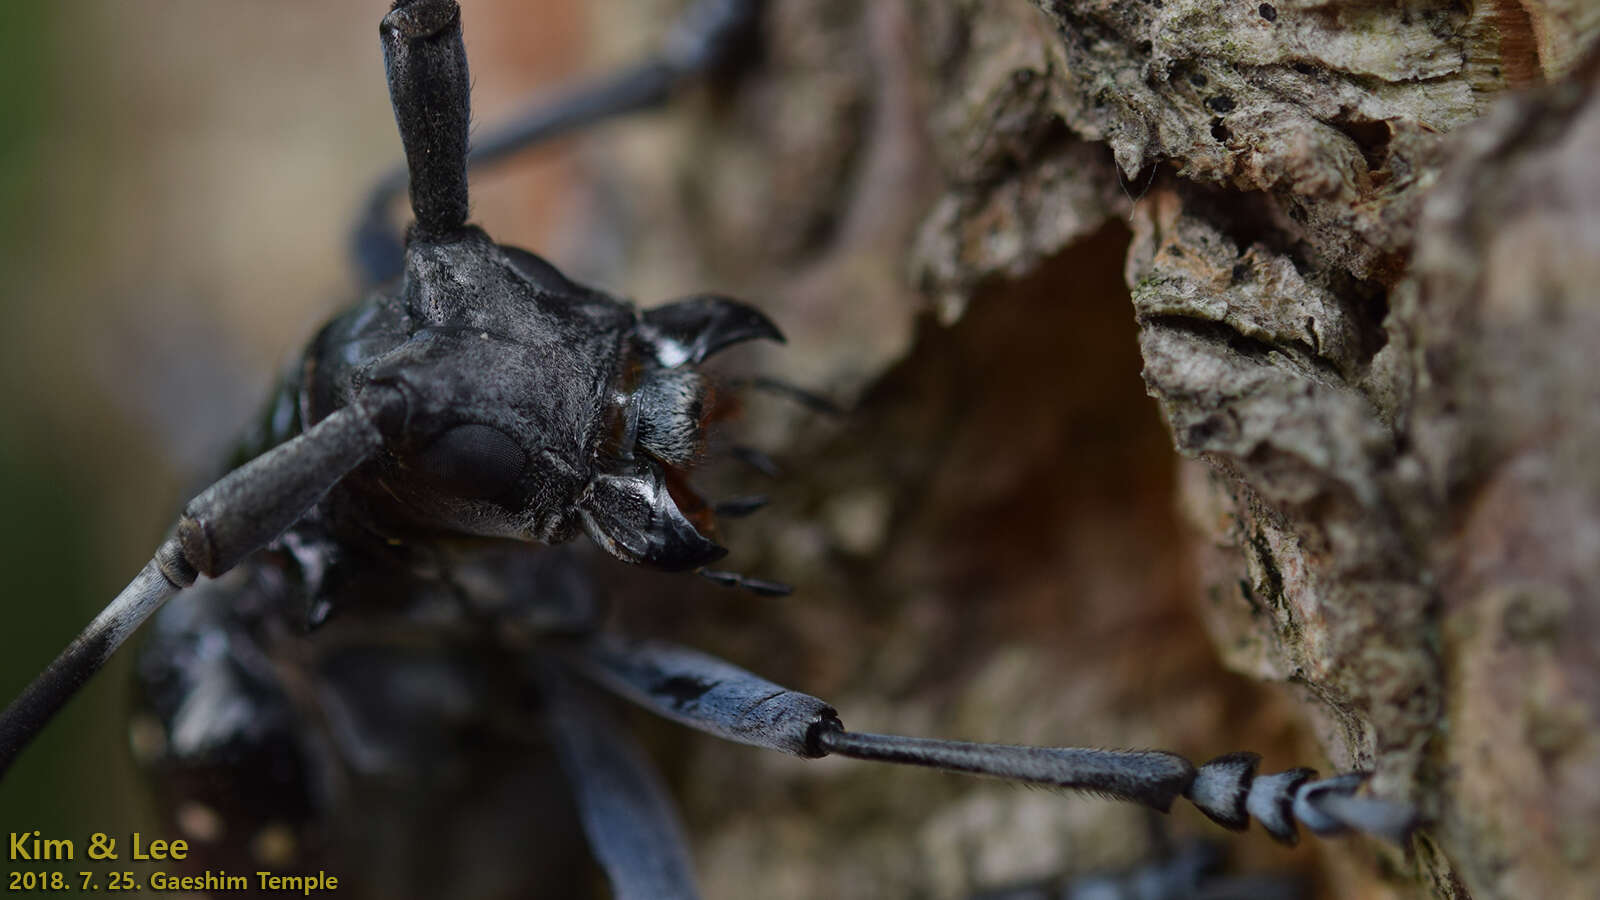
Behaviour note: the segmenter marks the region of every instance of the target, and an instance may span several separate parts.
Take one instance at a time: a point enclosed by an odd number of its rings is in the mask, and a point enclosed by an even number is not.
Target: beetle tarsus
[[[716,503],[713,507],[714,514],[720,518],[741,518],[749,516],[767,506],[770,501],[766,495],[750,495],[730,498]]]
[[[698,574],[711,581],[725,587],[742,589],[761,596],[775,597],[788,596],[793,592],[793,587],[785,583],[772,580],[753,578],[734,572],[720,570],[700,569]]]

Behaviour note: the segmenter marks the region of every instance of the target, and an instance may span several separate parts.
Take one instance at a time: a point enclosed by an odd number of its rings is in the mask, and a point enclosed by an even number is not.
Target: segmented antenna
[[[383,442],[377,424],[385,404],[404,405],[403,397],[389,390],[380,388],[362,401],[334,412],[307,431],[246,463],[203,491],[187,505],[175,529],[141,572],[4,711],[0,711],[0,776],[38,732],[106,662],[133,632],[174,594],[194,583],[198,574],[219,576],[271,541],[301,518],[331,487],[380,448]]]
[[[1402,843],[1416,824],[1415,810],[1404,804],[1356,792],[1369,776],[1360,771],[1318,780],[1310,768],[1257,776],[1258,754],[1234,752],[1197,767],[1177,754],[1162,751],[1004,745],[846,731],[835,709],[818,698],[782,687],[724,661],[667,642],[627,640],[601,633],[567,648],[565,654],[580,672],[610,690],[664,716],[722,738],[813,759],[833,754],[864,760],[918,766],[1101,794],[1166,812],[1179,797],[1186,797],[1219,825],[1239,831],[1256,817],[1274,838],[1289,845],[1297,842],[1300,823],[1322,836],[1357,830]]]
[[[1416,811],[1406,805],[1356,792],[1371,774],[1353,771],[1317,781],[1315,769],[1299,768],[1271,775],[1257,776],[1260,755],[1248,751],[1223,755],[1196,768],[1181,756],[1161,751],[1123,751],[995,745],[844,731],[835,721],[817,728],[813,740],[821,751],[859,759],[923,766],[1043,785],[1089,791],[1143,804],[1164,812],[1179,795],[1188,799],[1208,817],[1230,830],[1244,830],[1254,816],[1277,841],[1291,846],[1298,842],[1298,823],[1322,837],[1360,831],[1402,844],[1416,825]]]
[[[411,201],[419,235],[442,236],[464,226],[468,213],[467,148],[470,108],[470,79],[461,30],[459,5],[452,0],[398,0],[380,24],[380,34],[391,101],[407,159]]]
[[[539,98],[537,102],[499,127],[481,133],[468,152],[467,161],[474,166],[490,164],[542,142],[612,118],[663,105],[680,86],[722,68],[741,56],[740,50],[754,44],[765,3],[752,0],[698,0],[686,12],[657,55],[621,72],[570,88],[555,98]],[[401,273],[405,256],[388,220],[390,204],[415,179],[402,167],[388,172],[374,184],[352,237],[352,249],[368,284],[379,284]]]
[[[1416,814],[1410,807],[1355,792],[1371,775],[1366,772],[1350,772],[1318,780],[1314,769],[1298,768],[1270,775],[1256,775],[1261,756],[1246,751],[1224,755],[1201,766],[1185,795],[1209,818],[1231,830],[1244,830],[1253,816],[1273,837],[1284,844],[1293,845],[1298,841],[1297,821],[1322,837],[1354,831],[1373,834],[1401,844],[1416,824]]]

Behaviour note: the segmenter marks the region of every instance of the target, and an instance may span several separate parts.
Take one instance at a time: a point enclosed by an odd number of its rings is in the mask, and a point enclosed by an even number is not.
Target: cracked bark
[[[766,59],[739,89],[697,96],[672,120],[616,131],[586,153],[618,174],[596,202],[610,239],[590,242],[580,268],[617,273],[644,299],[711,285],[762,300],[791,336],[761,367],[856,404],[845,423],[818,423],[785,408],[754,407],[748,431],[791,465],[773,516],[738,527],[736,564],[797,582],[796,600],[761,605],[708,592],[681,609],[625,609],[637,625],[672,632],[837,703],[849,724],[972,738],[1171,747],[1196,757],[1249,747],[1275,767],[1372,768],[1374,790],[1415,801],[1431,822],[1404,854],[1353,841],[1280,852],[1244,841],[1242,868],[1306,867],[1335,895],[1520,897],[1599,895],[1600,741],[1596,732],[1600,561],[1600,385],[1585,357],[1599,344],[1600,64],[1589,54],[1600,12],[1590,3],[1050,2],[783,0],[775,4]],[[1141,817],[1115,807],[838,764],[799,765],[664,736],[677,754],[703,875],[716,896],[770,884],[769,896],[944,896],[1137,858],[1149,845]],[[1130,385],[1137,366],[1168,427],[1163,434]]]

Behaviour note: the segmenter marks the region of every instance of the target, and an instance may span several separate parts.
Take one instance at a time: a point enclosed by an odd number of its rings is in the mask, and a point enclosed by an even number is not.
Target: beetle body
[[[595,626],[594,592],[568,555],[525,546],[565,542],[583,530],[621,559],[672,569],[700,567],[723,551],[688,523],[673,492],[710,527],[706,507],[687,488],[686,473],[700,454],[711,389],[694,366],[730,342],[779,334],[759,312],[730,300],[700,296],[641,313],[628,303],[573,282],[530,252],[495,244],[474,228],[446,243],[413,242],[406,277],[362,301],[321,329],[280,387],[240,456],[248,460],[286,443],[376,385],[405,397],[388,449],[347,476],[263,552],[230,574],[181,598],[159,616],[138,670],[152,716],[142,724],[151,761],[180,798],[177,821],[195,824],[239,867],[271,855],[347,860],[360,854],[373,819],[387,823],[389,834],[369,851],[387,859],[396,847],[422,847],[446,820],[499,835],[447,863],[448,848],[428,859],[429,871],[485,872],[506,842],[558,848],[573,824],[550,799],[552,780],[537,775],[545,748],[529,654],[541,633],[581,631]],[[550,873],[536,866],[511,877],[514,884],[549,882]],[[368,886],[393,884],[393,873],[364,880]],[[550,816],[527,816],[530,808],[554,808]],[[355,868],[379,872],[377,857]]]
[[[498,245],[473,228],[458,240],[412,249],[412,267],[396,295],[379,294],[331,323],[315,339],[300,369],[295,419],[316,423],[372,385],[392,389],[404,397],[404,421],[388,424],[399,433],[387,451],[335,490],[370,513],[370,526],[393,535],[451,533],[559,544],[583,530],[619,558],[671,570],[695,568],[722,556],[722,550],[693,528],[669,490],[698,458],[711,401],[708,384],[693,366],[728,343],[760,337],[778,339],[776,328],[751,308],[723,298],[696,297],[643,313],[599,291],[576,285],[534,254]],[[682,504],[699,513],[698,499],[680,492]]]
[[[156,779],[173,829],[189,838],[196,868],[331,872],[358,896],[513,896],[570,891],[585,873],[582,841],[546,737],[531,662],[534,642],[546,630],[583,626],[593,615],[593,592],[565,552],[534,553],[512,546],[449,550],[440,546],[333,543],[314,520],[282,537],[279,548],[173,602],[154,622],[136,668],[145,705],[134,726],[135,746]],[[337,598],[340,609],[308,638],[305,612],[318,595]]]
[[[723,738],[809,758],[835,754],[1098,792],[1165,811],[1183,797],[1229,828],[1259,819],[1279,841],[1294,842],[1302,823],[1325,835],[1355,829],[1400,838],[1412,825],[1409,809],[1356,794],[1362,775],[1317,780],[1306,770],[1257,779],[1255,754],[1231,754],[1198,766],[1172,752],[998,745],[846,731],[832,706],[686,647],[594,633],[582,586],[533,564],[507,542],[560,542],[583,532],[616,558],[657,568],[698,570],[721,555],[706,506],[686,485],[719,400],[696,366],[723,345],[778,334],[753,308],[718,297],[695,297],[645,312],[568,280],[532,254],[498,245],[466,221],[467,78],[455,4],[445,0],[400,1],[381,28],[394,108],[408,156],[413,211],[400,280],[324,328],[280,393],[252,458],[196,497],[149,565],[0,717],[2,766],[153,609],[204,574],[229,580],[204,584],[163,618],[142,675],[151,692],[153,758],[190,791],[189,817],[236,841],[250,835],[220,810],[244,802],[237,820],[289,829],[294,847],[348,856],[371,817],[400,826],[389,847],[412,845],[433,811],[476,808],[475,776],[518,778],[499,762],[540,751],[539,725],[560,759],[588,843],[619,895],[694,897],[693,874],[678,826],[653,775],[566,683],[570,671],[663,715]]]

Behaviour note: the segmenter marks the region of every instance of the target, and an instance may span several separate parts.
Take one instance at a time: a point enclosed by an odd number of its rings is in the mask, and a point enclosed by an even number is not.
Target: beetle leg
[[[742,47],[748,46],[765,4],[764,0],[701,0],[688,9],[653,56],[619,72],[572,88],[554,98],[542,98],[474,142],[468,157],[468,166],[487,165],[538,143],[577,130],[599,121],[663,105],[679,86],[725,67]],[[401,274],[404,260],[401,236],[389,221],[390,205],[408,186],[407,170],[400,166],[386,173],[372,188],[352,236],[351,249],[366,285],[377,285]]]
[[[846,416],[846,411],[835,402],[815,392],[783,380],[769,376],[757,376],[755,377],[733,380],[733,386],[737,388],[746,388],[761,391],[788,399],[812,412],[835,418]]]
[[[1314,781],[1309,769],[1256,778],[1257,754],[1232,753],[1199,766],[1166,751],[1014,746],[845,731],[834,709],[822,700],[784,688],[717,658],[677,645],[599,635],[569,648],[569,655],[579,670],[605,687],[661,715],[726,739],[813,759],[833,754],[860,759],[920,766],[1097,793],[1167,811],[1178,796],[1186,797],[1220,825],[1243,829],[1252,815],[1262,820],[1274,838],[1293,844],[1297,821],[1324,835],[1355,830],[1401,842],[1415,823],[1415,812],[1403,804],[1354,793],[1367,776],[1354,772]]]
[[[721,586],[746,590],[757,595],[776,597],[787,596],[793,592],[793,587],[785,583],[764,579],[754,578],[730,571],[706,569],[702,568],[697,572],[703,577]]]
[[[554,665],[540,666],[540,682],[545,701],[549,736],[566,775],[593,855],[605,870],[616,898],[657,898],[690,900],[699,896],[694,881],[692,863],[680,821],[659,776],[632,739],[612,722],[599,703],[584,695],[585,691]]]
[[[764,495],[746,495],[739,496],[716,502],[713,507],[713,511],[719,519],[728,518],[742,518],[753,514],[768,505],[770,499]]]
[[[765,452],[755,448],[743,445],[737,445],[730,448],[730,455],[740,462],[771,478],[780,478],[783,474],[783,470],[775,460]]]

